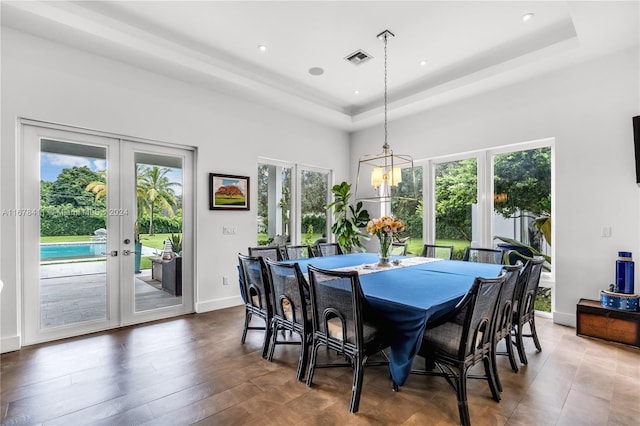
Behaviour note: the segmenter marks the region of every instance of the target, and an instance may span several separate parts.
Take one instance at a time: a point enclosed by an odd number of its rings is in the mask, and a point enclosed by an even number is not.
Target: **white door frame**
[[[20,119],[18,175],[18,211],[26,212],[18,218],[20,243],[17,249],[22,279],[20,300],[22,323],[23,346],[31,344],[91,333],[97,331],[193,312],[195,281],[195,243],[194,239],[195,211],[194,149],[173,148],[166,144],[111,134],[25,119]],[[94,146],[105,147],[107,151],[108,171],[107,181],[109,188],[118,188],[110,191],[107,211],[122,210],[125,205],[135,205],[135,189],[130,183],[136,180],[129,174],[135,167],[124,167],[125,152],[137,149],[156,153],[181,156],[183,160],[183,259],[188,259],[183,265],[183,289],[182,304],[174,306],[135,313],[131,293],[126,293],[133,282],[133,256],[122,256],[124,238],[132,238],[129,232],[122,231],[130,224],[125,215],[107,215],[107,253],[117,250],[118,256],[113,257],[107,256],[107,319],[74,323],[73,325],[41,329],[40,314],[40,269],[38,252],[40,237],[39,207],[40,199],[40,137]],[[123,174],[118,172],[122,169],[130,170]]]

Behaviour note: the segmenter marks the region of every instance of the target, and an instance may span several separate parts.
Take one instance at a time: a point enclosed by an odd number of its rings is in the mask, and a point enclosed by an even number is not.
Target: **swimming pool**
[[[43,261],[61,260],[84,259],[97,258],[105,256],[106,248],[106,242],[82,242],[78,243],[40,243],[40,260]]]

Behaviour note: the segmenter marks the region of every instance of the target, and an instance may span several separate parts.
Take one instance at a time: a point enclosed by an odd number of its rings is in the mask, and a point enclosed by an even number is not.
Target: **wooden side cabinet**
[[[593,337],[637,347],[640,347],[640,312],[627,311],[603,307],[599,301],[586,299],[580,299],[577,305],[576,311],[577,321],[577,327],[576,331],[577,335]]]

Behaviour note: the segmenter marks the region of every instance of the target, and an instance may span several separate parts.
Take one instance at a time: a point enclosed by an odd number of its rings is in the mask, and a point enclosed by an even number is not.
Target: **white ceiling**
[[[388,43],[389,118],[395,118],[584,61],[615,51],[640,45],[640,3],[635,1],[493,1],[368,1],[110,1],[38,2],[2,1],[2,24],[205,87],[257,101],[349,131],[369,126],[382,121],[384,78],[384,43],[375,37],[386,28],[396,34]],[[343,58],[359,48],[374,58],[356,67]],[[308,72],[311,67],[321,67],[325,73],[315,77]],[[521,17],[530,11],[536,15],[524,23]],[[268,46],[266,52],[259,52],[258,45]]]

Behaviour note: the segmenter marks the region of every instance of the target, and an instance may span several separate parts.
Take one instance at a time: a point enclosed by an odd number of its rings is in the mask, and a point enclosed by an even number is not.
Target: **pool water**
[[[40,261],[46,261],[72,259],[86,259],[104,257],[106,250],[106,242],[84,242],[80,243],[52,243],[40,244]]]

